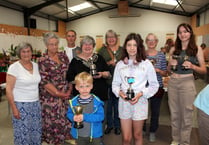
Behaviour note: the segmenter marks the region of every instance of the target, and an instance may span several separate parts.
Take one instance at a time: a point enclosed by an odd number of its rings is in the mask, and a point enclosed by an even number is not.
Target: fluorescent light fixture
[[[175,0],[152,0],[152,2],[157,3],[165,4],[169,5],[173,5],[174,6],[178,5],[178,2]]]
[[[69,11],[73,11],[74,12],[79,11],[83,9],[85,9],[93,6],[88,2],[83,2],[85,3],[82,3],[78,5],[73,6],[68,8]]]

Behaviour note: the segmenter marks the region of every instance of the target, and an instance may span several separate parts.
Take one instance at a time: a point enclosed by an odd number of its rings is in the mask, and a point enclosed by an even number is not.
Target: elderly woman
[[[16,51],[19,58],[19,60],[12,64],[10,66],[8,70],[7,75],[6,95],[10,104],[13,113],[12,117],[14,134],[14,144],[17,145],[33,145],[31,144],[41,145],[41,108],[39,100],[39,94],[38,85],[41,79],[38,69],[38,64],[31,62],[32,54],[32,48],[31,44],[27,43],[20,43]]]
[[[151,142],[155,142],[156,138],[155,136],[155,132],[157,131],[159,125],[159,121],[160,109],[162,98],[164,94],[163,84],[162,77],[167,75],[167,67],[165,55],[162,52],[158,51],[157,50],[158,39],[156,35],[152,33],[149,33],[146,37],[146,42],[145,40],[147,47],[146,54],[148,59],[152,62],[153,66],[154,66],[157,77],[158,82],[160,86],[156,94],[155,94],[149,99],[150,105],[150,109],[151,115],[149,131],[149,141]],[[146,122],[145,122],[143,130],[144,131],[146,132]]]
[[[56,144],[54,145],[62,144],[66,138],[69,134],[70,128],[70,122],[67,120],[66,115],[68,105],[68,101],[71,90],[66,80],[66,72],[68,68],[69,62],[67,55],[64,53],[58,51],[59,37],[55,34],[50,32],[44,35],[44,42],[46,46],[47,50],[45,55],[39,59],[38,63],[40,71],[41,78],[40,87],[40,99],[42,108],[43,132],[42,136],[42,140],[50,144]]]
[[[96,70],[97,74],[93,74],[94,82],[92,93],[93,93],[101,99],[101,100],[106,101],[107,99],[108,85],[107,87],[106,79],[110,77],[110,75],[108,67],[104,59],[101,55],[94,53],[95,41],[91,36],[86,36],[81,40],[80,45],[80,46],[82,50],[83,51],[74,58],[72,60],[69,66],[69,68],[67,74],[67,80],[72,83],[73,83],[75,76],[79,73],[84,71],[89,72],[93,71],[92,70],[92,64],[94,65]],[[74,87],[73,92],[73,94],[74,96],[78,94],[78,93]]]
[[[102,55],[107,63],[110,70],[112,77],[113,75],[115,66],[117,62],[120,58],[121,57],[122,47],[121,47],[117,44],[118,40],[117,33],[112,30],[108,30],[105,35],[106,45],[105,45],[99,50],[98,54]],[[112,86],[111,88],[112,82],[112,78],[108,80],[108,96],[107,111],[106,116],[107,126],[105,130],[105,134],[109,134],[114,127],[114,133],[117,135],[121,134],[120,133],[120,120],[118,116],[118,99],[114,94],[112,91]],[[114,116],[112,115],[114,112]]]

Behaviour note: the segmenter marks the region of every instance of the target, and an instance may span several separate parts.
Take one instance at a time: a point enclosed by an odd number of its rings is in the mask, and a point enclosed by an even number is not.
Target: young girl
[[[206,73],[206,69],[202,49],[196,45],[195,41],[195,37],[192,29],[190,25],[185,23],[183,23],[178,26],[177,31],[177,37],[175,42],[175,46],[171,48],[169,55],[170,55],[170,59],[168,65],[168,71],[172,71],[168,85],[168,100],[171,116],[172,137],[173,141],[172,141],[171,145],[175,145],[179,144],[190,145],[190,136],[192,128],[192,124],[193,104],[196,94],[196,90],[194,82],[194,78],[193,73],[194,71],[202,74]]]
[[[119,117],[121,121],[122,137],[123,137],[122,144],[125,145],[131,145],[132,135],[134,138],[135,145],[143,145],[142,129],[144,121],[148,116],[148,98],[152,96],[157,92],[159,85],[156,77],[156,73],[153,66],[150,61],[146,57],[145,50],[142,39],[140,35],[135,33],[130,33],[127,37],[124,44],[122,54],[121,60],[117,63],[114,74],[113,78],[112,87],[113,91],[118,98],[119,96]]]

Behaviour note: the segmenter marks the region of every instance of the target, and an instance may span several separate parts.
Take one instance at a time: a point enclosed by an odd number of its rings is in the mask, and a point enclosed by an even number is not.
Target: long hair
[[[188,33],[189,32],[191,34],[189,42],[186,50],[186,54],[189,56],[196,56],[198,49],[198,48],[195,41],[195,36],[193,32],[192,28],[189,24],[185,23],[180,24],[177,28],[177,35],[175,43],[175,49],[174,53],[175,55],[179,55],[182,50],[182,45],[181,41],[178,36],[180,29],[180,27],[184,27]]]
[[[124,60],[126,57],[129,58],[129,56],[126,49],[127,42],[131,40],[135,40],[137,45],[137,51],[136,60],[137,62],[141,62],[141,61],[146,59],[145,48],[143,44],[143,40],[140,35],[141,34],[134,33],[130,33],[126,38],[124,43],[121,56],[121,60]]]

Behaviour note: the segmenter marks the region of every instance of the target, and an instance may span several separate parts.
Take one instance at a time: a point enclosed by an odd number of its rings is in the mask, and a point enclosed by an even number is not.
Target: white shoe
[[[178,142],[172,141],[170,145],[180,145]]]
[[[155,135],[155,133],[150,133],[149,138],[150,143],[151,142],[155,142],[156,138]]]

